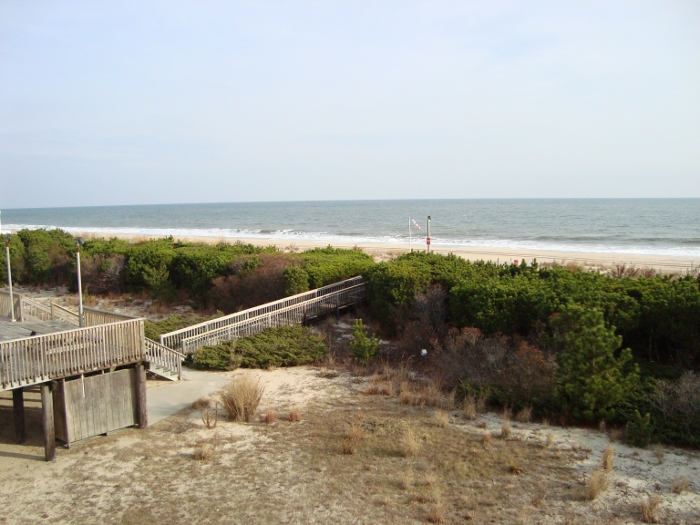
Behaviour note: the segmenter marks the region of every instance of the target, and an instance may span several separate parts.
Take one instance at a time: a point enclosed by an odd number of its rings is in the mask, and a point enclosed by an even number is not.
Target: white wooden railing
[[[137,317],[125,314],[122,314],[98,309],[90,307],[83,307],[84,326],[94,326],[113,323],[131,319],[136,319]]]
[[[224,341],[258,333],[270,327],[301,324],[310,319],[336,311],[343,307],[358,303],[365,298],[365,285],[362,283],[330,293],[260,315],[239,321],[235,323],[181,340],[181,352],[186,355],[193,353],[198,349],[204,346],[216,345]]]
[[[145,360],[145,349],[142,318],[115,323],[77,329],[9,341],[0,342],[0,390],[7,390],[104,369],[116,366]]]
[[[67,324],[71,324],[75,326],[79,326],[79,318],[78,314],[66,308],[54,303],[51,303],[52,316],[53,320],[63,322]]]
[[[182,340],[215,331],[239,323],[243,321],[284,309],[297,304],[304,303],[310,300],[354,287],[362,283],[362,277],[358,276],[344,281],[268,303],[246,310],[214,319],[161,335],[159,343],[174,349],[181,349]]]
[[[0,291],[0,315],[10,318],[12,317],[12,312],[14,307],[15,319],[20,320],[22,319],[22,307],[21,309],[22,296],[18,294],[13,294],[13,305],[10,304],[10,296],[9,292],[5,291]]]
[[[178,379],[182,379],[182,362],[186,356],[178,352],[145,337],[146,356],[146,360],[150,363],[157,365],[173,374],[177,374]]]
[[[54,320],[52,314],[51,307],[44,305],[25,296],[21,296],[21,305],[22,319],[27,320],[50,321]]]

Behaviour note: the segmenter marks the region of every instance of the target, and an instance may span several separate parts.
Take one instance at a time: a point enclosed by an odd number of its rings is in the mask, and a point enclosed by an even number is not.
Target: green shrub
[[[576,420],[596,421],[601,419],[613,420],[617,417],[620,406],[639,386],[639,369],[637,365],[630,366],[632,359],[631,351],[627,348],[620,351],[619,356],[614,355],[621,345],[622,338],[616,335],[613,327],[606,327],[602,313],[598,310],[574,304],[562,307],[560,315],[554,317],[551,321],[557,343],[562,346],[558,358],[559,366],[557,372],[558,398],[562,408]]]
[[[215,346],[206,346],[198,349],[187,364],[198,369],[221,370],[232,370],[237,368],[237,364],[232,358],[232,342],[225,342]]]
[[[288,267],[284,270],[285,288],[285,293],[289,296],[305,292],[309,290],[309,275],[304,268],[294,265]]]
[[[360,275],[367,269],[375,264],[371,256],[359,250],[338,249],[330,247],[311,249],[297,255],[303,260],[302,266],[308,275],[309,288],[314,289]]]
[[[352,338],[349,347],[352,352],[359,361],[365,361],[371,359],[377,355],[379,348],[379,339],[372,336],[368,336],[367,329],[362,320],[363,319],[356,319],[353,328]]]
[[[627,423],[627,438],[630,443],[635,446],[642,447],[647,446],[651,441],[653,433],[653,426],[651,422],[650,413],[647,412],[643,417],[638,410],[635,410],[633,415]]]
[[[215,346],[199,349],[192,357],[192,365],[196,368],[204,368],[229,370],[238,366],[246,368],[265,368],[285,366],[294,366],[312,363],[327,357],[328,349],[322,337],[314,334],[310,328],[301,326],[283,326],[268,329],[260,333],[233,341],[227,341]]]

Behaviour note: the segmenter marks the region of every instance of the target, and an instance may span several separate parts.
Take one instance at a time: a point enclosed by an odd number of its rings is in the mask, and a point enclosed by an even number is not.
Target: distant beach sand
[[[623,264],[640,268],[652,268],[663,273],[682,273],[700,267],[700,260],[690,258],[637,254],[591,253],[581,252],[540,251],[532,250],[517,251],[497,248],[474,248],[432,245],[431,252],[445,254],[451,253],[471,261],[481,260],[504,263],[524,260],[530,264],[534,258],[541,263],[550,263],[554,262],[564,265],[571,263],[586,267],[608,268]],[[379,262],[409,252],[409,244],[351,243],[279,239],[249,238],[185,237],[179,237],[181,241],[215,244],[221,242],[234,243],[238,241],[259,246],[274,246],[282,250],[294,249],[300,251],[330,245],[337,248],[360,249],[371,255]],[[144,240],[159,237],[127,234],[114,234],[110,236],[132,241]],[[418,239],[412,244],[413,251],[425,251],[424,239]],[[103,237],[105,235],[87,232],[79,234],[87,239]]]

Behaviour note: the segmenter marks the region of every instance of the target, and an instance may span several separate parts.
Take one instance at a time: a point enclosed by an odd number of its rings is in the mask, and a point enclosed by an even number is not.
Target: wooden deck
[[[0,342],[0,391],[13,389],[41,383],[146,360],[142,318],[109,324],[75,329]]]

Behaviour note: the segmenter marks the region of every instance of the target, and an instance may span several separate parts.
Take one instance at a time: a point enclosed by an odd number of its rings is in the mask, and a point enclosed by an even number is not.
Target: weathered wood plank
[[[47,462],[55,460],[56,452],[54,421],[53,398],[51,390],[52,384],[48,382],[41,385],[42,417],[42,424],[44,435],[45,458]]]

